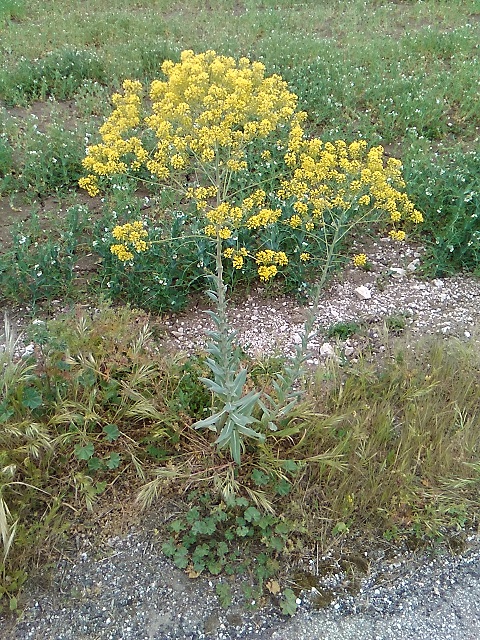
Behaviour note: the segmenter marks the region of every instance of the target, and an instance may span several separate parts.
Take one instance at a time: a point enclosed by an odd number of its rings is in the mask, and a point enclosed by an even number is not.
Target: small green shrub
[[[422,235],[427,241],[427,257],[425,261],[425,272],[432,276],[444,276],[460,271],[476,272],[480,267],[480,153],[473,151],[452,150],[441,154],[416,155],[407,159],[405,173],[412,195],[420,208],[428,212],[427,221],[422,231]]]
[[[357,333],[362,329],[361,324],[354,322],[340,322],[334,324],[330,326],[327,332],[327,337],[333,338],[338,338],[341,340],[345,340],[353,335]]]
[[[0,168],[0,194],[7,194],[17,192],[24,192],[26,197],[30,201],[40,197],[45,197],[56,192],[64,192],[74,186],[81,173],[82,150],[84,141],[82,131],[66,129],[56,121],[51,122],[43,132],[38,128],[36,120],[32,116],[13,134],[12,127],[9,137],[5,135],[0,143],[0,163],[3,159],[4,169]]]
[[[41,228],[40,221],[37,213],[33,211],[29,220],[13,226],[11,246],[7,247],[0,257],[0,280],[1,296],[5,299],[17,302],[24,301],[34,305],[41,300],[51,300],[59,296],[66,297],[72,295],[75,276],[74,266],[78,257],[78,250],[88,223],[88,209],[79,204],[68,208],[63,218],[57,215],[53,229]]]
[[[86,79],[103,83],[106,79],[106,74],[101,60],[94,51],[83,51],[67,47],[56,51],[49,52],[43,57],[37,60],[20,59],[13,68],[4,70],[0,77],[0,95],[9,107],[18,104],[28,104],[36,100],[44,100],[51,96],[59,100],[69,99],[81,86]]]

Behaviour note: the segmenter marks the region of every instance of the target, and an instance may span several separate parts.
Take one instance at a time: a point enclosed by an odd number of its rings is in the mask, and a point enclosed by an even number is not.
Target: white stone
[[[390,275],[395,278],[403,278],[406,274],[407,273],[405,269],[397,267],[391,267],[390,270]]]
[[[369,288],[365,286],[356,287],[355,292],[358,298],[362,300],[366,300],[371,298],[371,292]]]
[[[416,258],[407,265],[406,269],[411,272],[413,272],[416,270],[420,263],[420,259]]]
[[[434,279],[433,282],[433,283],[436,287],[440,288],[444,286],[444,282],[442,280],[438,279]]]
[[[27,344],[22,355],[22,357],[27,357],[33,354],[35,349],[35,347],[34,343]]]
[[[344,353],[346,357],[347,357],[351,356],[354,352],[354,348],[350,346],[346,346],[344,350]]]
[[[324,343],[320,348],[320,355],[323,357],[332,357],[336,354],[331,344],[327,343]]]

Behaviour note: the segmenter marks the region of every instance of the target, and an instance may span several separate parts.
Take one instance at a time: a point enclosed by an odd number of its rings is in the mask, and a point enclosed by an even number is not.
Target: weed
[[[329,450],[336,446],[337,454],[348,463],[348,474],[334,466],[310,468],[303,476],[308,487],[305,500],[313,502],[321,486],[320,513],[332,513],[331,526],[335,533],[345,534],[355,528],[357,522],[367,523],[374,529],[384,531],[386,536],[409,535],[425,540],[441,536],[443,530],[451,527],[458,512],[465,523],[464,499],[471,500],[470,517],[474,518],[478,508],[473,493],[463,493],[467,486],[474,487],[477,481],[469,464],[458,463],[462,459],[466,462],[477,446],[474,424],[478,406],[478,396],[475,391],[480,369],[475,355],[467,353],[460,344],[452,343],[446,346],[439,344],[425,347],[418,359],[408,352],[403,352],[394,362],[376,370],[374,366],[361,363],[350,368],[346,376],[338,370],[334,387],[326,394],[316,390],[318,418],[310,422],[304,441],[291,449],[291,456]],[[463,488],[459,494],[452,490],[455,483]]]
[[[51,231],[41,228],[39,215],[33,210],[30,218],[27,222],[17,224],[12,231],[12,245],[5,251],[0,259],[0,280],[3,298],[18,302],[22,300],[34,305],[41,300],[51,300],[59,296],[67,297],[73,293],[73,282],[75,278],[74,267],[78,258],[78,252],[88,220],[89,210],[79,204],[68,208],[63,217],[59,221],[58,214],[56,223]]]
[[[46,127],[45,131],[40,130],[36,119],[33,115],[24,124],[22,129],[17,131],[15,137],[12,132],[8,137],[4,136],[3,147],[3,158],[5,165],[4,174],[0,184],[2,188],[1,193],[25,192],[26,198],[31,201],[40,197],[45,197],[53,193],[65,191],[72,187],[80,175],[83,140],[83,134],[81,130],[70,131],[54,120]],[[16,149],[14,153],[9,149]]]
[[[275,515],[262,513],[246,499],[241,497],[233,497],[225,502],[216,503],[211,494],[206,493],[200,497],[198,491],[189,493],[188,502],[193,506],[181,517],[170,523],[168,528],[173,535],[162,547],[163,552],[180,568],[186,570],[193,577],[207,571],[214,576],[223,572],[229,575],[244,574],[249,567],[262,592],[266,580],[272,577],[279,569],[279,559],[283,553],[294,528],[293,524]]]
[[[70,48],[66,48],[56,51],[50,52],[40,59],[32,60],[21,58],[14,67],[6,70],[0,76],[0,94],[8,105],[23,104],[28,104],[35,100],[44,100],[49,97],[54,97],[59,100],[64,100],[73,96],[86,79],[101,82],[105,80],[105,73],[101,61],[94,51],[83,51]]]
[[[443,276],[461,270],[473,272],[480,267],[480,154],[475,151],[452,150],[443,154],[428,154],[423,158],[413,158],[407,162],[407,179],[410,179],[410,189],[420,206],[427,207],[431,213],[425,231],[428,235],[427,258],[424,263],[425,272],[434,276]]]
[[[355,334],[359,332],[362,328],[360,324],[355,322],[338,322],[333,325],[328,329],[327,333],[327,337],[333,337],[337,338],[341,340],[345,340]]]

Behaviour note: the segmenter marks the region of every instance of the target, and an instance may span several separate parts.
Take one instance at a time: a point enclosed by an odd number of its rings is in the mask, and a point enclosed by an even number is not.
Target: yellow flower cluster
[[[89,196],[94,197],[100,193],[100,190],[98,184],[98,180],[96,176],[91,174],[79,179],[78,185],[79,183],[80,188],[85,189]]]
[[[269,266],[261,266],[258,268],[258,272],[260,280],[266,282],[273,278],[277,273],[278,271],[277,267],[275,265],[271,265]]]
[[[128,171],[136,172],[147,160],[149,155],[138,136],[131,135],[124,139],[125,134],[129,133],[140,124],[141,95],[143,90],[141,83],[137,81],[126,80],[123,84],[124,95],[114,94],[112,99],[115,109],[100,130],[102,142],[89,147],[82,164],[89,173],[87,177],[80,180],[79,185],[87,190],[90,195],[96,195],[98,191],[98,178],[102,176],[109,176],[117,174],[124,174]]]
[[[213,238],[218,237],[224,240],[229,239],[232,235],[231,229],[227,227],[223,227],[219,225],[207,225],[204,229],[204,233],[208,236]]]
[[[210,209],[206,214],[206,218],[213,224],[230,224],[234,226],[240,223],[242,216],[242,209],[236,206],[232,206],[229,202],[224,201],[216,207]]]
[[[354,266],[359,267],[365,267],[367,263],[367,258],[366,254],[362,253],[354,256],[352,260]]]
[[[280,251],[278,252],[268,249],[260,251],[255,254],[255,260],[257,264],[261,264],[265,265],[272,264],[276,264],[282,266],[288,265],[288,259],[284,251]]]
[[[153,175],[163,179],[169,175],[173,166],[172,157],[176,156],[176,163],[181,158],[185,167],[193,157],[206,164],[216,158],[230,173],[247,169],[245,146],[254,139],[264,138],[296,118],[297,97],[287,89],[287,84],[277,75],[265,78],[265,67],[260,63],[241,58],[238,63],[232,58],[218,55],[212,50],[197,55],[192,51],[184,51],[178,64],[168,61],[163,63],[162,70],[167,80],[152,82],[150,90],[152,114],[145,118],[145,123],[154,133],[157,140],[155,151],[147,166]]]
[[[271,224],[275,224],[280,218],[282,214],[281,209],[274,209],[264,208],[260,209],[258,213],[249,217],[246,223],[247,228],[252,229],[257,229],[261,227],[265,227]]]
[[[139,221],[134,222],[122,225],[118,225],[113,229],[112,234],[115,239],[122,242],[118,244],[111,245],[110,250],[120,260],[124,262],[133,260],[134,256],[133,252],[126,246],[130,243],[137,252],[143,252],[148,250],[151,244],[144,239],[148,237],[148,233],[144,228],[143,223]]]
[[[374,212],[387,212],[392,224],[409,222],[418,223],[423,221],[423,215],[416,210],[406,194],[401,190],[406,186],[401,173],[401,162],[393,158],[385,159],[383,147],[379,146],[368,149],[366,141],[356,141],[348,145],[342,140],[323,144],[319,139],[305,140],[300,134],[300,126],[290,132],[288,151],[285,155],[285,163],[292,171],[292,177],[283,181],[277,195],[285,201],[290,201],[295,214],[287,221],[292,228],[298,228],[304,223],[309,226],[309,230],[317,224],[322,225],[324,212],[336,209],[353,210],[368,207]]]
[[[282,251],[274,251],[269,249],[258,251],[255,255],[255,261],[259,266],[257,270],[260,280],[265,282],[273,278],[278,272],[277,266],[286,266],[289,262],[286,253]]]
[[[235,269],[239,270],[243,268],[244,264],[244,259],[248,254],[247,249],[243,247],[236,251],[234,248],[228,248],[224,251],[223,255],[228,258],[232,260],[232,264]]]

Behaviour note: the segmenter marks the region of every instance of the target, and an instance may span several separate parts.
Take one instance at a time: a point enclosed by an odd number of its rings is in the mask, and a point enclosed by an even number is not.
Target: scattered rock
[[[418,258],[416,258],[407,265],[406,269],[410,272],[414,272],[420,264],[420,259]]]
[[[335,353],[334,349],[331,344],[327,343],[324,343],[320,348],[320,355],[325,358],[330,357],[334,357]]]
[[[355,288],[355,292],[357,296],[360,300],[367,300],[371,298],[371,290],[366,286],[362,285],[362,286]]]

